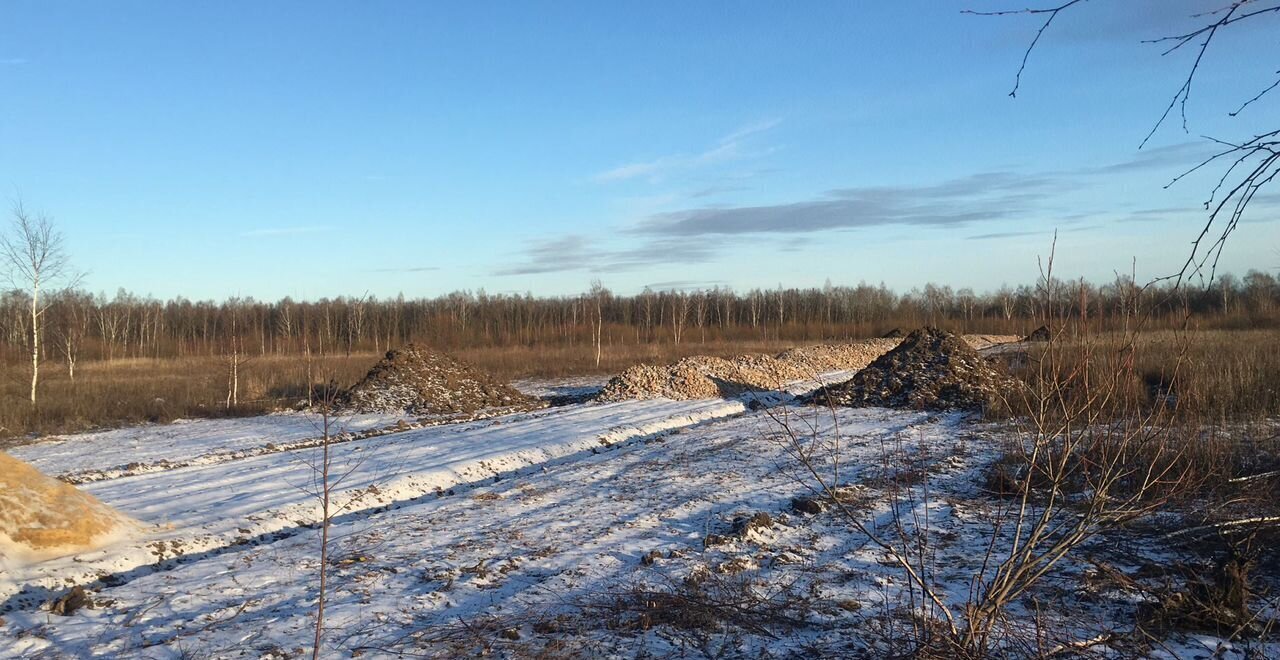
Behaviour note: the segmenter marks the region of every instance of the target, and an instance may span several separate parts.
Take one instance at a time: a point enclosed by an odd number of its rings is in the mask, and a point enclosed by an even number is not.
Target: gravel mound
[[[362,380],[343,393],[339,401],[340,408],[355,412],[386,412],[403,411],[424,415],[470,413],[489,408],[515,407],[524,409],[538,407],[540,402],[519,392],[508,384],[496,380],[490,376],[445,354],[409,344],[398,349],[392,350],[368,372]]]
[[[895,327],[881,336],[883,338],[900,338],[904,337],[904,334],[900,328]]]
[[[1000,393],[1009,389],[1013,381],[980,355],[971,344],[951,333],[931,327],[914,330],[897,347],[878,358],[848,381],[819,390],[811,398],[812,402],[824,405],[871,406],[913,409],[951,410],[984,410],[998,403]]]
[[[730,397],[750,391],[776,390],[789,383],[832,371],[860,369],[897,344],[896,340],[874,339],[861,342],[833,345],[819,345],[790,349],[777,355],[748,354],[730,358],[692,356],[666,366],[640,365],[629,368],[609,381],[600,392],[598,400],[609,402],[660,397],[678,400]]]

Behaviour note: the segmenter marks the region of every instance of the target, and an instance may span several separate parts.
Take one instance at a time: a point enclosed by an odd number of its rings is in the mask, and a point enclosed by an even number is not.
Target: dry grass
[[[1138,335],[1131,351],[1126,350],[1127,338],[1118,333],[1089,337],[1087,347],[1083,339],[1061,338],[1056,348],[1065,369],[1070,369],[1091,349],[1099,373],[1114,373],[1121,370],[1131,373],[1124,395],[1149,407],[1164,406],[1171,409],[1179,421],[1206,424],[1256,421],[1280,415],[1280,330],[1200,331],[1185,333],[1161,330]],[[1033,345],[1025,355],[1009,355],[1013,374],[1031,382],[1036,378],[1036,364],[1043,356],[1044,347]]]
[[[240,405],[227,409],[227,364],[222,358],[129,359],[81,362],[73,384],[60,363],[48,360],[42,370],[40,406],[31,407],[26,400],[28,369],[20,363],[5,365],[0,381],[0,438],[38,434],[61,433],[147,421],[162,422],[178,418],[250,415],[291,406],[306,396],[307,367],[300,356],[258,356],[241,367]],[[1180,415],[1207,424],[1259,420],[1280,414],[1280,330],[1216,330],[1191,334],[1189,343],[1169,330],[1142,334],[1131,390],[1155,405],[1163,399],[1152,395],[1153,385],[1172,384]],[[464,349],[454,352],[455,356],[503,379],[615,374],[635,364],[670,362],[689,355],[730,356],[745,353],[775,353],[798,344],[784,341],[721,342],[606,346],[600,367],[595,366],[592,346],[519,346]],[[327,357],[323,369],[344,386],[353,383],[382,356],[371,352]],[[1103,350],[1119,355],[1121,338],[1105,334],[1093,340]],[[1168,372],[1184,349],[1183,366],[1176,375]],[[1027,357],[1035,360],[1034,348]]]
[[[302,356],[257,356],[240,367],[239,405],[226,408],[228,362],[219,357],[191,357],[168,359],[132,358],[78,363],[75,382],[70,382],[64,366],[51,360],[42,366],[39,405],[34,407],[27,402],[29,370],[22,364],[5,365],[0,380],[0,438],[41,434],[64,433],[142,422],[164,422],[179,418],[253,415],[292,406],[307,396],[307,366]],[[733,355],[746,352],[777,352],[796,344],[774,341],[695,343],[606,347],[600,367],[596,369],[592,347],[517,347],[464,349],[452,354],[502,379],[532,378],[615,373],[637,363],[671,361],[690,355]],[[383,355],[371,352],[332,356],[313,363],[313,376],[323,371],[344,387],[358,380]]]

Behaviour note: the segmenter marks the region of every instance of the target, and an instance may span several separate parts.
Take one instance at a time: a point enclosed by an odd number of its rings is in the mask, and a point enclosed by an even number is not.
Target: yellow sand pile
[[[0,563],[36,561],[94,549],[120,538],[133,528],[133,522],[96,499],[70,485],[44,475],[33,467],[0,451]]]

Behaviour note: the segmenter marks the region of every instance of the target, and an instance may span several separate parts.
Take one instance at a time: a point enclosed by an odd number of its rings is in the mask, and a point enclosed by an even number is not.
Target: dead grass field
[[[1140,334],[1131,352],[1126,349],[1127,340],[1121,334],[1106,334],[1086,339],[1070,338],[1059,340],[1058,349],[1066,369],[1072,369],[1088,350],[1105,366],[1099,373],[1132,372],[1127,395],[1152,405],[1173,406],[1180,421],[1208,425],[1236,422],[1253,422],[1280,415],[1280,330],[1258,330],[1179,332],[1161,330]],[[1042,358],[1043,346],[1032,345],[1023,360],[1013,358],[1012,371],[1027,381],[1036,377],[1036,361]],[[1133,362],[1132,369],[1125,368],[1130,358]]]
[[[56,360],[44,363],[39,406],[32,407],[26,400],[29,373],[25,365],[6,365],[0,383],[0,438],[70,432],[149,421],[162,422],[180,418],[254,415],[294,405],[307,396],[307,364],[301,357],[266,355],[251,359],[240,368],[239,405],[227,408],[227,361],[216,357],[169,359],[123,359],[80,363],[74,384]],[[1208,424],[1230,421],[1250,421],[1280,415],[1280,330],[1214,330],[1181,335],[1166,330],[1142,334],[1137,356],[1135,392],[1144,392],[1172,376],[1171,369],[1183,357],[1176,385],[1182,414]],[[596,374],[615,374],[638,363],[662,363],[693,355],[727,356],[745,353],[774,353],[806,342],[758,341],[607,346],[598,369],[590,346],[516,347],[463,349],[453,355],[503,379],[548,378]],[[313,363],[313,380],[319,382],[324,374],[346,387],[357,380],[382,356],[374,353],[328,356]],[[1099,350],[1119,352],[1119,335],[1103,335],[1094,339]]]
[[[51,361],[42,366],[39,405],[32,407],[27,400],[29,371],[25,364],[5,365],[0,382],[0,438],[71,432],[142,422],[163,422],[181,418],[253,415],[289,407],[307,397],[307,363],[302,357],[267,355],[254,358],[240,366],[239,405],[227,408],[228,363],[216,356],[169,359],[134,358],[78,363],[75,383],[69,380],[64,365]],[[671,361],[690,355],[723,356],[754,352],[777,352],[797,344],[788,341],[661,344],[607,348],[597,369],[592,347],[514,347],[463,349],[452,354],[502,379],[545,378],[595,374],[613,374],[637,363]],[[344,387],[356,382],[383,354],[370,352],[316,358],[312,365],[313,381],[331,378]]]

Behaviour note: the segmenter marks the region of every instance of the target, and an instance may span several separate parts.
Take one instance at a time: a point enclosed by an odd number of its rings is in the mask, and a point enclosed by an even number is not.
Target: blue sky
[[[55,217],[91,289],[194,298],[434,294],[460,289],[566,294],[584,290],[594,277],[616,290],[726,285],[738,288],[882,282],[903,290],[932,281],[984,289],[1032,280],[1057,228],[1059,274],[1105,280],[1137,260],[1139,277],[1164,274],[1180,264],[1200,223],[1213,172],[1163,187],[1207,149],[1203,134],[1230,140],[1254,134],[1280,111],[1273,96],[1231,119],[1227,113],[1274,79],[1280,46],[1263,26],[1241,29],[1206,59],[1188,109],[1189,133],[1173,120],[1141,152],[1137,147],[1183,79],[1191,52],[1164,56],[1145,40],[1174,32],[1207,3],[1193,0],[1098,0],[1058,19],[1032,57],[1017,99],[1006,96],[1035,19],[962,16],[961,10],[1019,7],[991,0],[791,3],[77,2],[0,0],[0,194]],[[1280,206],[1275,195],[1261,200],[1223,256],[1229,270],[1280,267]]]

